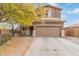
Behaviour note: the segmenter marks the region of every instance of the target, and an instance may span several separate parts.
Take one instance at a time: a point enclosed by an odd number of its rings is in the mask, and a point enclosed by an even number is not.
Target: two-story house
[[[32,35],[32,36],[37,37],[61,37],[62,36],[63,28],[63,23],[65,22],[61,21],[61,10],[63,9],[49,5],[47,5],[43,7],[46,8],[46,16],[41,18],[40,19],[40,20],[33,23],[32,32],[31,31]]]

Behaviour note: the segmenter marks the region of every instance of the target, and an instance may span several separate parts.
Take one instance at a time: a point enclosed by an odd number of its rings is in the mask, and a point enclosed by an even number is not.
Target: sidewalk
[[[27,50],[31,44],[33,40],[31,39],[33,38],[20,37],[15,37],[13,38],[9,41],[8,42],[1,46],[0,47],[0,55],[5,56],[20,56],[24,55]]]
[[[65,38],[69,39],[67,40],[71,40],[71,41],[76,43],[79,44],[79,37],[71,37],[67,36]]]

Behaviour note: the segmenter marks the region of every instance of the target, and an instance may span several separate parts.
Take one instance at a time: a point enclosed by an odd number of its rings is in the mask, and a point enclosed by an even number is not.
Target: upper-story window
[[[51,9],[50,8],[47,12],[47,15],[49,18],[52,17],[52,13],[53,13]]]

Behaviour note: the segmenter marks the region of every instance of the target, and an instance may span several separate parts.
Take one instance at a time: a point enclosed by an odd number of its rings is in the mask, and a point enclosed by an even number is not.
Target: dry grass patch
[[[33,38],[29,39],[31,38],[19,37],[15,37],[13,38],[9,41],[0,47],[0,55],[5,56],[17,56],[24,55],[27,50],[31,44],[33,40],[31,39]]]

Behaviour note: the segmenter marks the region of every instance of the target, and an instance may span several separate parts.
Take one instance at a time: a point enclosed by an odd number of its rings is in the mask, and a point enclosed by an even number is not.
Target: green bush
[[[11,39],[12,35],[11,33],[4,33],[6,34],[1,34],[0,39],[0,45],[4,44],[6,42]]]

